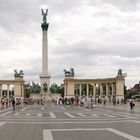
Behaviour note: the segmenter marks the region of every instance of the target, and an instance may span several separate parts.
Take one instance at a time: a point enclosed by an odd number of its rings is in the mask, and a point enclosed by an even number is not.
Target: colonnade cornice
[[[116,82],[116,78],[107,78],[105,79],[64,79],[64,82],[68,82],[81,83],[95,83],[99,84],[104,83],[115,83]]]
[[[13,85],[15,83],[20,83],[18,82],[23,83],[26,81],[22,80],[0,80],[0,85],[7,84],[8,85],[12,84]]]
[[[5,84],[14,84],[15,81],[13,80],[0,80],[0,85]]]

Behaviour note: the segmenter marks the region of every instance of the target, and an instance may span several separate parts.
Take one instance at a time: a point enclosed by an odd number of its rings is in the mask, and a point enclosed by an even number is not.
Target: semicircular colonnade
[[[64,96],[68,97],[73,96],[93,97],[94,98],[104,98],[108,99],[112,97],[119,99],[119,100],[124,99],[124,91],[125,77],[123,76],[117,76],[113,78],[94,79],[76,79],[73,77],[65,77],[64,82]]]

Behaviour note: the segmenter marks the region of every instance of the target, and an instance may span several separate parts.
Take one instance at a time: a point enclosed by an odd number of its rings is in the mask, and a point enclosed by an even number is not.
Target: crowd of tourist
[[[24,98],[23,101],[24,104],[29,105],[34,105],[35,104],[42,105],[46,104],[46,102],[45,98],[33,99],[35,98]]]
[[[59,97],[61,98],[56,98],[55,100],[55,104],[58,105],[64,105],[79,106],[89,108],[94,108],[97,104],[101,104],[106,105],[108,103],[115,105],[124,104],[128,103],[127,102],[127,100],[121,99],[121,100],[113,98],[112,101],[110,98],[110,100],[98,98],[94,99],[93,98],[75,97],[67,98],[69,97],[62,98],[64,97]],[[14,111],[16,109],[14,108],[19,108],[19,105],[20,107],[22,100],[21,102],[21,98],[16,98],[12,97],[8,98],[6,97],[2,97],[1,100],[1,105],[2,109],[5,108],[11,107],[12,105]],[[29,105],[33,104],[44,105],[46,103],[45,100],[46,99],[36,99],[28,98],[26,99],[27,98],[23,99],[23,103],[25,104],[29,104]],[[130,108],[131,110],[135,108],[135,101],[133,98],[129,100]]]
[[[16,106],[17,108],[18,106],[18,109],[21,104],[21,98],[16,98],[16,99],[13,97],[8,98],[6,97],[2,97],[1,100],[1,105],[2,109],[6,107],[7,108],[13,106],[14,111]]]
[[[77,106],[81,106],[89,108],[88,107],[94,108],[97,104],[101,104],[106,105],[108,103],[115,105],[124,104],[128,103],[127,102],[127,100],[123,99],[120,100],[118,99],[113,98],[112,100],[110,99],[108,100],[104,98],[105,99],[100,98],[92,99],[94,98],[90,98],[78,97],[80,98],[76,97],[72,97],[70,98],[66,97],[64,98],[60,97],[60,98],[55,99],[55,104],[58,105],[69,105],[73,106],[73,105]]]
[[[55,101],[56,104],[59,105],[69,105],[73,106],[73,105],[77,106],[81,106],[89,108],[88,107],[94,108],[97,103],[102,104],[102,101],[105,105],[107,101],[105,98],[105,100],[99,99],[85,98],[81,98],[73,97],[69,98],[65,97],[66,98],[57,98]]]

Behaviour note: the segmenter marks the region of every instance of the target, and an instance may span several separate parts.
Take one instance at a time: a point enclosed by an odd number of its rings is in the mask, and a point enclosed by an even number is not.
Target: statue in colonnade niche
[[[57,84],[53,83],[50,88],[50,91],[53,93],[58,93],[60,88],[59,87]]]

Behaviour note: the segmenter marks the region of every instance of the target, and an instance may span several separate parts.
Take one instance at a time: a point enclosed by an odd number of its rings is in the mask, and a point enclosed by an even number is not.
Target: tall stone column
[[[47,100],[50,100],[50,77],[48,73],[48,30],[49,24],[47,22],[47,18],[46,18],[48,11],[49,10],[46,10],[46,14],[43,10],[42,8],[43,23],[41,24],[42,32],[42,74],[40,75],[41,87],[41,94],[42,96],[46,96],[47,94]]]

